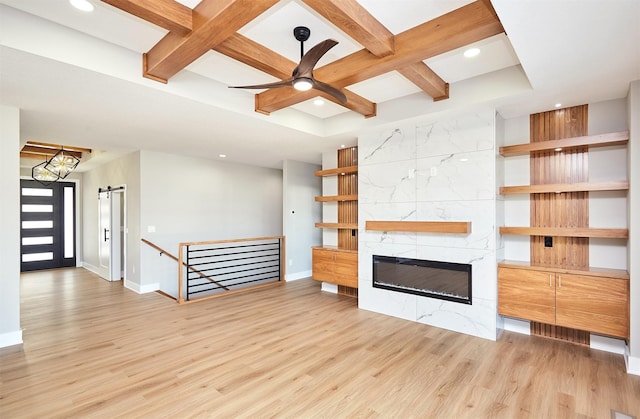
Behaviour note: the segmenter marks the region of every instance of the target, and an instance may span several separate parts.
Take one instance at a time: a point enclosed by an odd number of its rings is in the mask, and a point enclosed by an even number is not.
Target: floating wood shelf
[[[323,202],[344,201],[357,201],[358,199],[358,195],[337,195],[335,196],[316,196],[315,199],[316,202]]]
[[[468,234],[471,229],[471,222],[457,222],[435,221],[366,221],[366,225],[365,229],[371,231],[384,231],[407,232],[449,233],[458,234]]]
[[[629,238],[629,233],[628,229],[585,228],[571,228],[549,227],[512,227],[504,226],[500,228],[500,234],[507,235],[549,236],[564,237],[580,237],[603,238]]]
[[[503,260],[497,263],[499,267],[514,268],[557,273],[564,274],[572,274],[590,276],[605,276],[616,279],[629,280],[630,278],[629,272],[625,270],[590,267],[581,268],[573,267],[567,267],[554,265],[532,264],[531,262],[508,260]]]
[[[591,183],[587,182],[567,184],[550,184],[532,185],[508,186],[500,187],[500,194],[504,195],[511,194],[551,193],[571,192],[592,191],[629,190],[629,181],[612,181],[610,182],[597,182]]]
[[[509,156],[524,155],[533,152],[538,152],[554,150],[558,148],[567,148],[584,146],[593,147],[598,147],[627,144],[629,137],[629,131],[618,132],[596,135],[576,137],[557,140],[534,142],[509,146],[500,147],[499,151],[502,156]]]
[[[319,223],[315,223],[315,227],[320,228],[346,229],[358,229],[358,225],[355,223],[333,223],[317,222]]]
[[[357,173],[358,169],[358,166],[349,166],[345,167],[340,167],[331,169],[321,170],[315,171],[315,176],[329,176],[344,175],[348,174]]]

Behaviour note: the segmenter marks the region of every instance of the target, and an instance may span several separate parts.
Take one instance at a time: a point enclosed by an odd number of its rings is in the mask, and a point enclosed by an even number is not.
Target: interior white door
[[[98,193],[99,217],[99,256],[100,266],[106,269],[110,269],[110,262],[111,244],[110,240],[111,230],[111,192],[106,191]]]
[[[121,246],[121,204],[122,194],[119,192],[111,192],[111,215],[110,254],[109,277],[109,281],[117,281],[122,279]]]

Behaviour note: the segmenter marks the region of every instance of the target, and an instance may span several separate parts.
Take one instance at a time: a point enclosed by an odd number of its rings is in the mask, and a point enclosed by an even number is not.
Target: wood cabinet
[[[358,288],[358,257],[357,252],[337,249],[332,249],[325,247],[312,248],[312,279],[320,281],[327,282],[354,288]]]
[[[498,270],[498,312],[502,315],[587,331],[616,337],[627,338],[629,331],[629,281],[624,274],[607,276],[591,273],[589,275],[569,273],[562,269],[558,271],[520,268],[500,266]]]

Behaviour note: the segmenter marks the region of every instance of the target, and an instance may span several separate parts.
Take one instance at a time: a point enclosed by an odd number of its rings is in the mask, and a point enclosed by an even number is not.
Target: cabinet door
[[[629,319],[628,280],[566,274],[557,274],[556,303],[556,321],[558,325],[624,338],[628,337]]]
[[[502,315],[551,324],[555,324],[555,277],[554,273],[521,269],[506,268],[500,267],[498,271],[498,312]]]
[[[320,249],[312,249],[312,279],[320,281],[334,282],[334,252],[332,251]]]
[[[341,252],[335,252],[335,263],[334,267],[335,279],[335,283],[354,288],[358,288],[358,257],[357,253]]]

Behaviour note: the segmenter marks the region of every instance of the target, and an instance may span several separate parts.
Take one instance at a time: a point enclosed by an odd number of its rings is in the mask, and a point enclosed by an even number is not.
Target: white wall
[[[126,205],[127,232],[125,236],[127,254],[126,258],[125,285],[139,292],[140,276],[140,200],[140,152],[134,152],[89,171],[83,173],[82,184],[82,215],[83,237],[82,243],[83,255],[83,266],[99,274],[104,278],[108,278],[108,269],[100,267],[99,256],[99,239],[98,188],[126,186]]]
[[[0,155],[5,156],[5,160],[0,167],[0,188],[5,198],[0,205],[0,274],[0,347],[22,344],[22,333],[20,325],[20,199],[16,199],[20,194],[19,180],[20,174],[19,162],[20,140],[20,116],[18,108],[0,105]]]
[[[442,116],[437,121],[423,120],[403,124],[384,130],[361,135],[358,140],[359,154],[359,304],[360,308],[494,340],[496,336],[497,305],[496,238],[495,111],[487,108],[478,111]],[[473,281],[472,305],[463,304],[380,289],[372,287],[372,255],[396,256],[447,262],[471,264]],[[365,223],[369,220],[425,221],[471,221],[471,232],[466,234],[405,233],[365,231]]]
[[[220,240],[274,236],[282,236],[283,216],[283,179],[281,170],[229,163],[143,150],[140,154],[140,214],[141,236],[177,256],[179,242]],[[173,296],[177,296],[177,263],[142,243],[140,258],[140,291],[145,292],[159,289]]]
[[[311,247],[322,245],[322,237],[320,229],[315,228],[314,223],[322,221],[322,210],[321,203],[314,200],[315,196],[322,196],[321,179],[314,175],[315,171],[320,170],[322,166],[296,161],[288,160],[283,162],[283,189],[284,199],[283,230],[286,241],[286,280],[294,280],[311,276]]]
[[[628,372],[640,375],[640,256],[640,209],[640,80],[635,80],[630,86],[628,97],[628,116],[630,135],[630,140],[628,148],[628,174],[630,182],[630,188],[628,196],[629,230],[630,228],[629,249],[630,295],[630,330],[629,351],[627,359]]]

